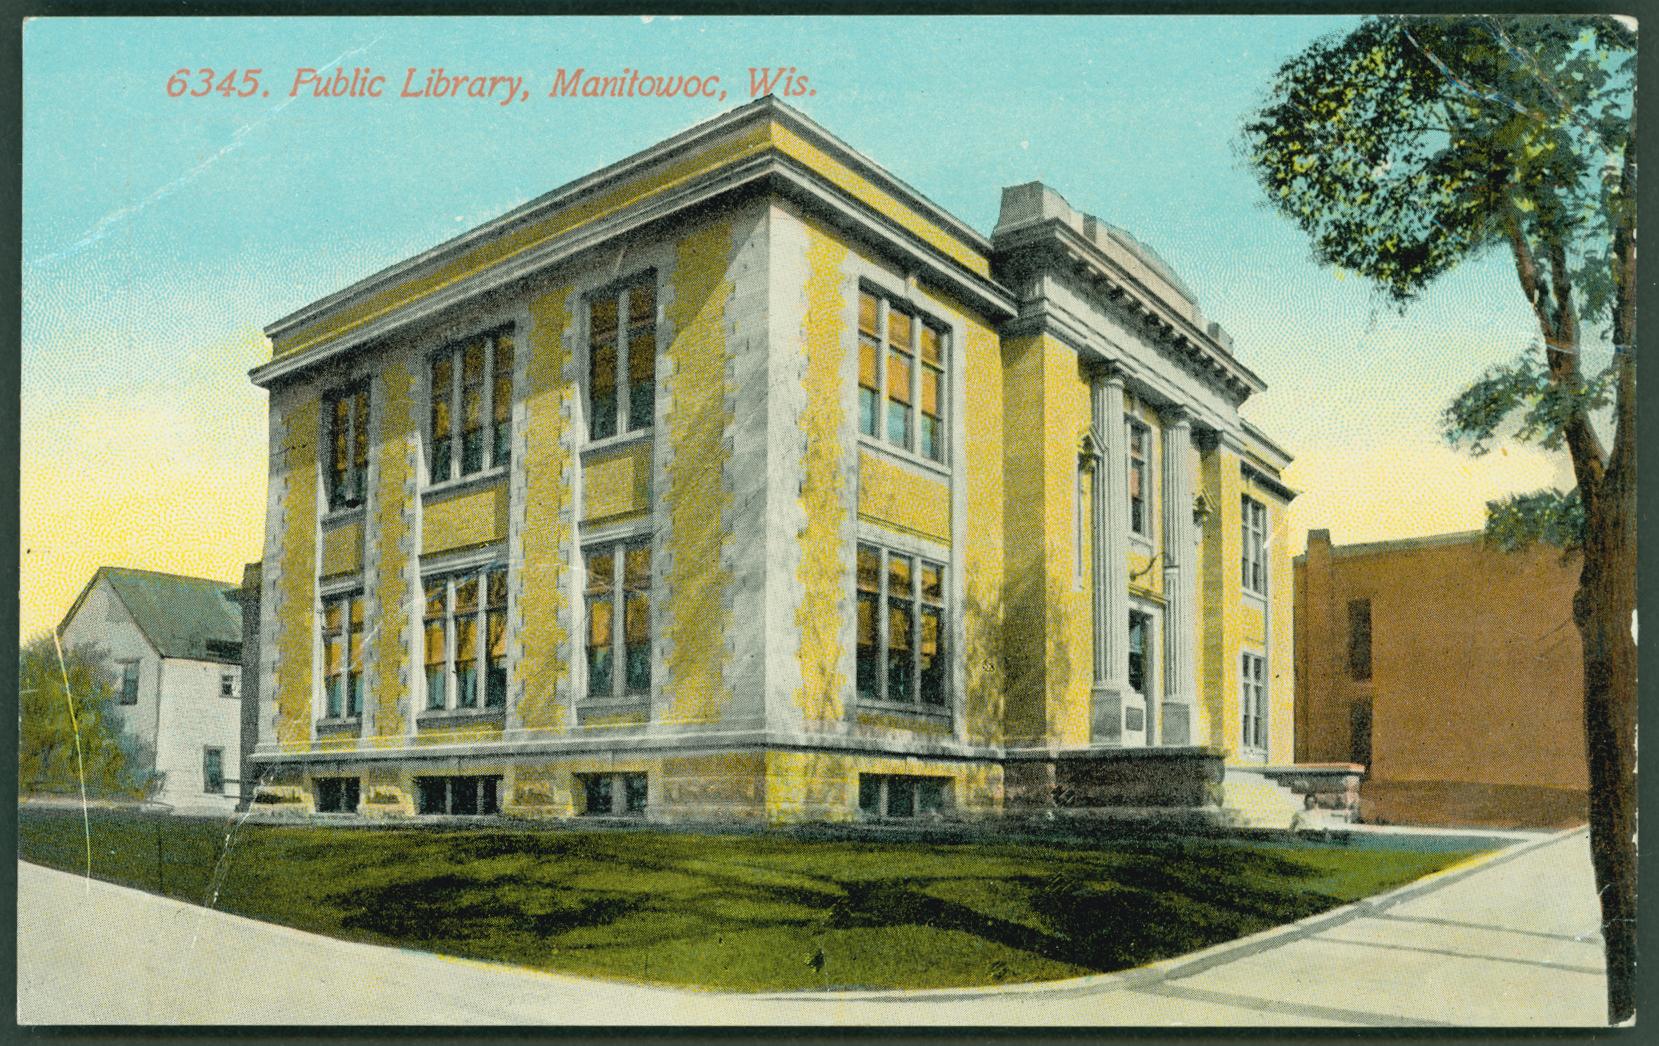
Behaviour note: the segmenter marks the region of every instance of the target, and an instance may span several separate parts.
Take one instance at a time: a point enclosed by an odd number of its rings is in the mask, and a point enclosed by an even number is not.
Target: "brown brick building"
[[[1294,561],[1296,716],[1297,762],[1356,762],[1369,768],[1361,793],[1361,817],[1370,822],[1515,827],[1565,826],[1586,820],[1587,773],[1582,711],[1582,653],[1570,611],[1580,560],[1548,545],[1510,554],[1484,545],[1480,532],[1334,547],[1326,530],[1309,533],[1307,552]]]

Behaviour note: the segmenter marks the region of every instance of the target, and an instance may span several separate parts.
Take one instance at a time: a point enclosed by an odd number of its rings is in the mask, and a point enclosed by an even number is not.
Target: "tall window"
[[[1354,681],[1364,681],[1372,679],[1372,608],[1370,599],[1349,600],[1348,607],[1349,626],[1348,639],[1348,655],[1350,675]]]
[[[860,432],[938,462],[944,459],[944,372],[945,336],[939,327],[901,305],[863,289],[859,302],[859,392]]]
[[[941,707],[946,704],[944,630],[944,566],[927,560],[860,544],[857,561],[857,693],[861,700]]]
[[[651,684],[651,629],[650,624],[651,550],[647,539],[590,546],[584,551],[587,567],[587,637],[588,697],[601,700],[649,696]]]
[[[514,350],[511,328],[504,328],[456,342],[435,353],[430,364],[430,479],[435,484],[507,465],[510,459]]]
[[[1265,597],[1267,580],[1265,547],[1266,537],[1266,506],[1245,494],[1242,498],[1242,571],[1241,580],[1244,591]]]
[[[653,427],[655,405],[656,319],[655,273],[650,273],[640,281],[590,299],[589,400],[590,439],[596,440]]]
[[[354,717],[361,714],[364,682],[362,648],[364,625],[364,602],[361,592],[325,598],[324,605],[322,640],[324,655],[324,680],[326,699],[326,714],[329,718]]]
[[[203,787],[206,794],[222,794],[224,789],[223,749],[215,747],[205,747],[203,751]]]
[[[1147,426],[1131,418],[1127,423],[1129,461],[1128,490],[1129,494],[1130,526],[1133,533],[1150,537],[1149,488],[1149,456],[1150,432]]]
[[[1253,749],[1265,749],[1267,741],[1266,726],[1267,719],[1266,696],[1265,657],[1247,652],[1241,654],[1241,742],[1243,747]]]
[[[119,699],[120,705],[136,705],[138,701],[140,670],[140,663],[136,661],[126,661],[121,663],[121,673]]]
[[[425,585],[424,633],[426,702],[428,710],[492,708],[505,707],[507,689],[506,648],[507,572],[503,565],[428,578]]]
[[[328,416],[330,453],[328,476],[328,506],[331,511],[355,507],[362,504],[365,494],[369,447],[369,396],[367,385],[333,394],[328,401]]]
[[[1151,616],[1138,611],[1130,611],[1129,618],[1128,651],[1128,682],[1132,690],[1143,695],[1148,695],[1148,683],[1151,671]]]

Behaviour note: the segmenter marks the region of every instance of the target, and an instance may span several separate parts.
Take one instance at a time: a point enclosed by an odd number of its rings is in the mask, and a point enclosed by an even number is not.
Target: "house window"
[[[1128,460],[1128,488],[1131,531],[1137,535],[1150,536],[1150,515],[1148,506],[1150,498],[1149,458],[1150,430],[1141,422],[1129,418],[1127,422]]]
[[[500,565],[429,578],[425,581],[424,639],[426,705],[429,710],[468,709],[505,707],[507,688],[506,651],[507,569]]]
[[[1151,615],[1133,610],[1129,614],[1128,653],[1128,681],[1131,690],[1147,696],[1151,669]]]
[[[1265,544],[1266,540],[1266,506],[1245,494],[1242,498],[1242,564],[1241,583],[1246,592],[1265,597],[1267,580]]]
[[[357,811],[360,801],[360,780],[354,777],[331,777],[315,779],[317,811],[321,813],[353,813]]]
[[[942,708],[946,702],[944,634],[944,566],[928,560],[861,544],[857,554],[857,691],[859,699]]]
[[[1348,656],[1350,676],[1354,681],[1364,681],[1372,679],[1372,622],[1371,601],[1367,599],[1349,600],[1348,607],[1349,628],[1348,635]]]
[[[1242,746],[1248,749],[1265,750],[1267,741],[1266,726],[1267,717],[1266,696],[1265,658],[1245,651],[1241,656],[1241,704]]]
[[[860,432],[935,461],[944,461],[944,378],[945,334],[937,325],[890,300],[862,289],[859,301],[859,404]]]
[[[140,662],[136,661],[123,661],[121,665],[121,674],[119,694],[119,704],[124,705],[137,705],[138,699]]]
[[[223,749],[215,747],[204,747],[203,752],[203,782],[204,792],[210,794],[223,794],[224,786],[223,759]]]
[[[589,546],[585,551],[587,571],[587,696],[597,700],[621,700],[649,695],[651,687],[651,549],[648,539]]]
[[[647,775],[639,773],[599,774],[576,775],[584,799],[583,816],[639,816],[645,813],[648,802],[648,786]]]
[[[322,631],[326,712],[328,718],[355,717],[361,715],[364,682],[363,663],[364,601],[361,593],[349,593],[325,598]]]
[[[940,777],[862,774],[859,777],[859,805],[861,813],[868,817],[905,818],[939,814],[944,810],[948,779]]]
[[[236,674],[231,672],[221,672],[219,692],[221,697],[234,699],[237,695],[237,681]]]
[[[647,430],[653,426],[655,405],[656,321],[655,273],[650,273],[641,280],[589,299],[589,390],[588,409],[591,440],[600,440],[628,432]]]
[[[497,775],[467,776],[452,776],[415,777],[415,782],[418,813],[428,815],[493,815],[499,812],[499,797],[501,777]]]
[[[510,459],[514,345],[510,327],[448,344],[430,360],[430,483],[440,483],[508,465]]]
[[[329,431],[328,505],[330,512],[362,506],[365,495],[369,448],[369,393],[366,384],[335,393],[328,397],[327,420]]]

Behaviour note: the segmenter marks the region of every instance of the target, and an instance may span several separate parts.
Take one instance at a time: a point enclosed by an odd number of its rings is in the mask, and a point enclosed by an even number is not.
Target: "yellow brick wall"
[[[509,491],[505,480],[498,480],[487,486],[451,494],[429,495],[424,500],[422,522],[422,555],[428,555],[503,541],[507,536]]]
[[[798,661],[802,682],[794,697],[806,723],[839,722],[844,716],[843,698],[849,683],[841,668],[843,619],[850,609],[845,606],[842,542],[850,506],[845,482],[844,451],[841,435],[845,419],[842,389],[844,313],[851,282],[842,275],[848,249],[816,224],[804,223],[808,236],[806,298],[803,338],[805,404],[799,422],[806,437],[798,502],[806,522],[798,538],[801,554],[797,574],[802,596],[794,618],[799,634]]]
[[[570,521],[572,456],[567,444],[568,416],[574,416],[576,390],[563,376],[570,355],[564,338],[570,322],[567,305],[570,288],[558,286],[531,299],[524,398],[524,508],[517,661],[518,707],[523,728],[529,732],[559,734],[565,730],[565,709],[558,694],[570,679],[569,649],[570,635],[560,616],[570,614],[571,596],[565,550],[572,538]]]
[[[963,570],[961,612],[963,616],[966,737],[975,744],[1000,744],[1003,736],[1005,669],[1004,662],[1003,537],[1004,493],[1003,481],[1004,395],[1000,341],[995,331],[952,302],[940,303],[956,313],[962,325],[960,343],[951,347],[963,356],[965,460],[955,462],[955,482],[966,483],[966,515],[962,553]]]
[[[867,450],[859,453],[859,485],[858,510],[861,517],[887,527],[949,545],[951,541],[950,490],[945,482],[918,474]]]
[[[611,522],[639,516],[650,510],[652,493],[652,447],[649,441],[635,444],[619,451],[587,458],[583,467],[583,520],[590,523]]]
[[[667,314],[673,336],[665,354],[669,365],[664,385],[670,400],[666,434],[672,448],[665,493],[669,517],[666,581],[670,610],[664,637],[671,703],[664,720],[674,723],[718,721],[731,696],[724,678],[726,633],[731,615],[724,600],[731,574],[721,561],[728,539],[722,516],[732,500],[722,472],[731,452],[724,436],[732,415],[727,403],[726,309],[734,288],[726,275],[734,240],[731,223],[718,221],[689,234],[679,244]]]
[[[374,496],[372,521],[377,534],[379,560],[376,576],[369,580],[375,625],[368,642],[373,646],[376,670],[368,684],[375,711],[375,744],[382,746],[400,743],[407,730],[407,722],[399,710],[399,699],[408,697],[405,676],[410,661],[409,606],[411,595],[406,575],[407,555],[403,548],[408,528],[409,509],[407,492],[414,470],[412,438],[418,427],[413,399],[414,375],[406,361],[392,361],[381,375],[381,441],[378,453],[379,484]]]
[[[276,739],[284,752],[309,746],[313,701],[314,588],[316,576],[319,463],[320,400],[301,391],[282,410],[283,439],[280,449],[286,481],[281,504],[276,624],[276,678],[273,698],[277,720]]]
[[[364,559],[364,526],[359,520],[331,526],[323,530],[320,576],[331,577],[362,572]]]

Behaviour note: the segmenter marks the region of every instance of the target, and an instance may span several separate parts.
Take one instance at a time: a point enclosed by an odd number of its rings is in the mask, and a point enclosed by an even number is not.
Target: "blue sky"
[[[809,76],[816,95],[790,102],[976,228],[990,232],[1002,186],[1038,179],[1154,246],[1196,291],[1203,309],[1233,332],[1237,354],[1271,386],[1246,412],[1299,456],[1290,479],[1305,492],[1282,539],[1299,551],[1306,527],[1331,526],[1339,543],[1478,527],[1485,498],[1565,479],[1554,457],[1522,448],[1476,461],[1439,445],[1433,422],[1449,398],[1484,366],[1509,357],[1536,335],[1505,256],[1462,267],[1402,317],[1359,280],[1312,263],[1304,236],[1268,209],[1236,151],[1237,129],[1281,62],[1318,36],[1353,24],[1342,18],[1041,18],[30,20],[24,34],[23,631],[52,623],[101,561],[232,576],[262,543],[265,398],[245,377],[267,351],[257,331],[286,312],[747,99],[749,66],[790,65]],[[295,69],[372,66],[395,92],[407,69],[526,76],[530,101],[505,107],[470,100],[287,98]],[[727,100],[546,99],[557,67],[721,75]],[[168,98],[164,85],[178,68],[261,69],[266,98]],[[84,484],[67,500],[56,477],[73,460]]]

